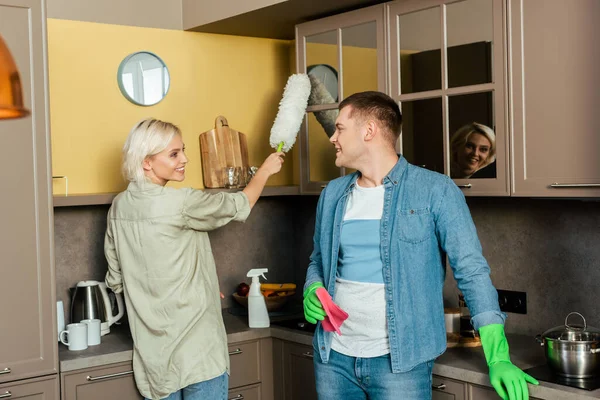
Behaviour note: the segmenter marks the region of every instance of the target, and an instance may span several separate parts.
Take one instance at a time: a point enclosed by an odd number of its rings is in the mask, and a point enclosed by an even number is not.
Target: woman
[[[496,148],[495,135],[492,129],[479,123],[473,122],[462,127],[456,131],[451,141],[451,178],[476,178],[480,176],[473,175],[478,171],[493,163],[496,157]]]
[[[201,190],[169,188],[165,185],[170,181],[182,182],[185,177],[185,168],[188,161],[179,128],[170,123],[154,119],[146,119],[135,125],[128,137],[123,149],[123,172],[129,183],[127,190],[117,195],[108,213],[107,229],[105,239],[105,254],[109,265],[105,282],[115,293],[124,292],[131,331],[134,343],[133,366],[137,387],[143,396],[150,399],[225,399],[227,395],[229,362],[226,334],[222,318],[217,274],[207,232],[233,221],[244,221],[259,197],[269,177],[281,170],[284,153],[276,152],[268,157],[242,192],[209,194]]]

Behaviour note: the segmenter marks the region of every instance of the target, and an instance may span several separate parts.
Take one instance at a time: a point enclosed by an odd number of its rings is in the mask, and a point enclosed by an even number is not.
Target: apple
[[[244,282],[242,282],[237,286],[236,291],[237,294],[244,297],[248,295],[250,287],[249,286],[249,285]]]

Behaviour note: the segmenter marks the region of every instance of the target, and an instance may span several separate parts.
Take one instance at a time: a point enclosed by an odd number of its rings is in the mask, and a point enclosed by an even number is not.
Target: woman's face
[[[482,167],[489,156],[491,144],[487,137],[479,133],[472,133],[469,137],[464,147],[458,151],[457,157],[457,161],[461,170],[466,176],[470,176]]]
[[[185,166],[188,160],[185,154],[185,147],[180,135],[175,135],[165,150],[159,153],[149,157],[144,162],[144,168],[146,176],[150,178],[152,182],[163,186],[169,181],[175,181],[180,182],[185,179]]]

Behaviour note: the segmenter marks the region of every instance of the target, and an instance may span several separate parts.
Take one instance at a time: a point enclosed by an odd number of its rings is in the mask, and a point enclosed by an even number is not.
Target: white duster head
[[[287,152],[291,149],[294,144],[303,119],[305,114],[309,96],[311,91],[311,84],[308,75],[304,74],[294,74],[288,78],[284,91],[283,96],[279,104],[279,109],[273,125],[271,129],[270,142],[271,147],[278,148],[283,143],[281,150]]]

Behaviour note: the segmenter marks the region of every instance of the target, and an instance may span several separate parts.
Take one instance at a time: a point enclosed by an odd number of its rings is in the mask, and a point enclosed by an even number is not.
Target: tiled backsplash
[[[492,279],[497,288],[527,292],[528,315],[509,314],[506,330],[514,333],[537,334],[550,327],[562,324],[568,311],[577,311],[586,316],[590,325],[600,327],[600,302],[596,299],[600,284],[600,202],[507,198],[469,198],[468,202],[477,227],[484,251],[492,270]],[[223,301],[223,308],[233,306],[233,300],[230,295],[239,282],[249,280],[244,276],[250,268],[264,267],[269,269],[268,278],[270,282],[294,282],[299,286],[296,297],[299,302],[312,243],[317,196],[262,197],[245,223],[232,223],[210,234],[211,243],[216,262],[221,288],[226,297]],[[55,221],[57,299],[69,304],[69,289],[82,279],[103,280],[106,270],[106,262],[103,253],[103,244],[108,206],[55,208]],[[449,269],[444,296],[447,305],[456,305],[457,299],[456,285]]]

